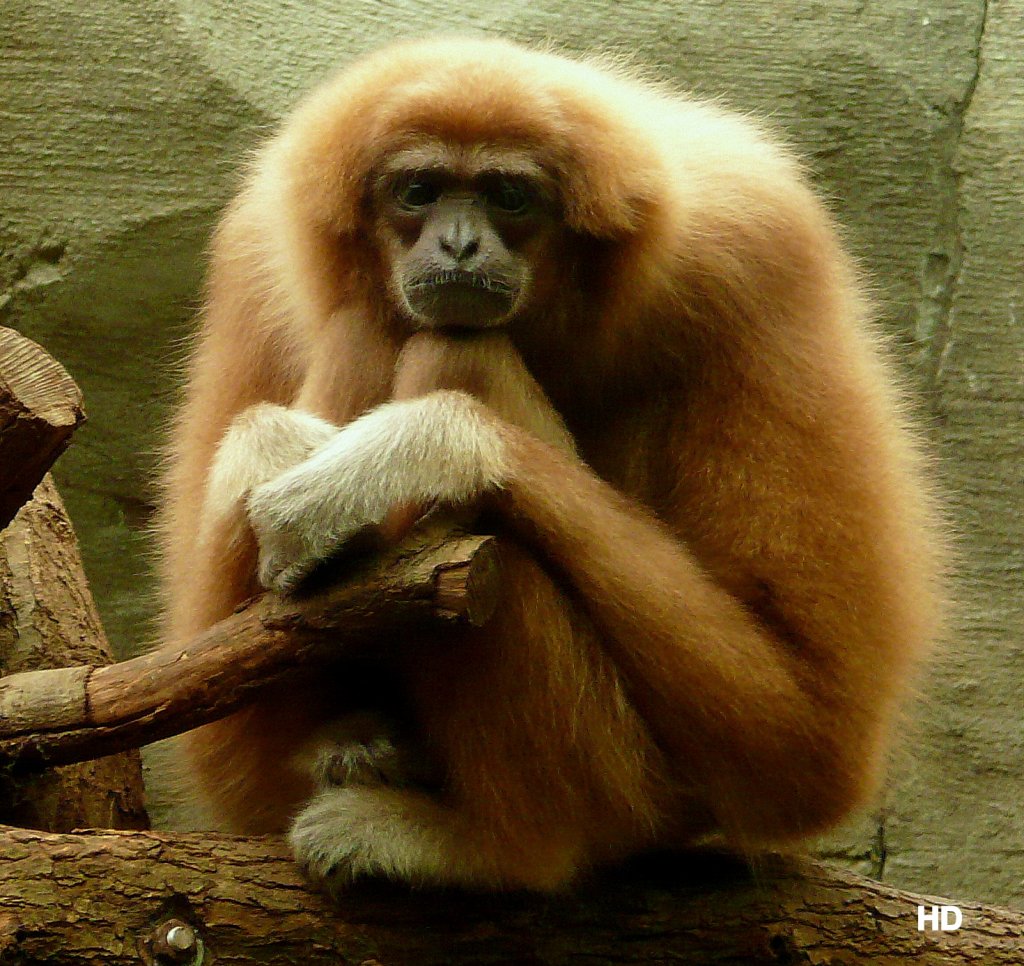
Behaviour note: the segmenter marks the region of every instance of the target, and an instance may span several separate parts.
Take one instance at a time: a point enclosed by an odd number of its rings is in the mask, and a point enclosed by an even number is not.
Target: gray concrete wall
[[[65,362],[85,390],[91,419],[56,474],[85,544],[88,571],[112,636],[124,652],[149,635],[146,550],[153,452],[176,383],[175,364],[199,288],[203,245],[216,212],[230,193],[236,163],[302,90],[353,54],[396,36],[455,29],[629,50],[679,83],[771,117],[808,157],[816,178],[846,226],[850,243],[874,279],[887,321],[920,394],[961,541],[957,625],[922,684],[923,698],[895,764],[883,805],[828,843],[828,850],[891,881],[924,891],[1024,905],[1024,641],[1021,424],[1024,398],[1024,277],[1024,0],[889,0],[658,2],[480,0],[476,3],[234,0],[92,0],[87,4],[6,0],[0,20],[0,321],[34,336]]]

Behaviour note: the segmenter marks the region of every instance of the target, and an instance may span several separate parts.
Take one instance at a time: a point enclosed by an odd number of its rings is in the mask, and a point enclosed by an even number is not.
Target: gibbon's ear
[[[386,148],[386,118],[379,116],[360,98],[345,99],[341,84],[320,91],[302,105],[279,136],[268,145],[263,161],[263,170],[279,172],[284,181],[281,187],[287,200],[305,224],[317,226],[336,236],[350,236],[359,229],[369,173]]]
[[[403,131],[416,130],[408,127],[408,105],[436,68],[438,43],[407,41],[356,58],[334,76],[309,93],[292,113],[279,137],[270,143],[265,168],[285,172],[285,192],[307,223],[318,226],[337,237],[353,237],[361,227],[370,176],[376,165],[396,147]]]
[[[637,233],[641,230],[659,194],[659,184],[665,180],[658,176],[656,161],[636,150],[628,130],[619,130],[581,104],[565,107],[564,145],[555,161],[556,175],[561,186],[566,224],[574,231],[597,238],[613,240]]]

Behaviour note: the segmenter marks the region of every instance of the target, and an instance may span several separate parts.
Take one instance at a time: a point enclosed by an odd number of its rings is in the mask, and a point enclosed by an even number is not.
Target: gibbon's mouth
[[[501,325],[511,318],[517,301],[518,289],[507,282],[482,273],[459,270],[445,270],[416,278],[403,286],[403,294],[413,316],[421,324],[433,327],[486,328]]]
[[[436,288],[444,286],[463,286],[488,292],[514,297],[515,293],[514,287],[507,282],[484,273],[457,269],[450,269],[441,271],[413,280],[408,287],[411,291],[421,288]]]

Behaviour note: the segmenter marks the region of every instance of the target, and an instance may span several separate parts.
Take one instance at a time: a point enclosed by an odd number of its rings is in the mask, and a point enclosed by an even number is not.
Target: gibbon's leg
[[[571,880],[588,851],[588,829],[600,829],[599,842],[614,843],[613,822],[623,851],[652,834],[655,807],[647,776],[666,772],[650,762],[657,755],[586,620],[527,553],[504,543],[502,569],[506,590],[503,612],[481,631],[446,631],[418,645],[429,653],[407,683],[418,728],[432,741],[431,756],[444,765],[446,782],[443,795],[352,780],[334,742],[313,739],[320,792],[296,819],[290,837],[296,855],[315,878],[339,887],[359,874],[382,874],[423,882],[554,888]],[[381,521],[394,504],[425,503],[436,491],[408,489],[406,476],[421,473],[427,485],[448,466],[458,494],[474,495],[483,484],[472,458],[488,456],[471,426],[447,418],[450,403],[460,414],[469,396],[443,391],[420,399],[388,404],[349,425],[302,464],[252,491],[247,504],[261,543],[261,580],[300,546],[303,556],[276,586],[289,587],[350,534]],[[393,412],[408,406],[425,417],[414,448],[390,420],[379,434],[373,422]],[[267,495],[284,494],[304,525],[304,511],[313,511],[313,526],[285,535],[292,509],[277,502],[282,517],[270,520],[261,512]],[[363,491],[351,489],[348,467],[367,474]],[[367,464],[363,460],[390,441],[396,449]],[[345,510],[361,522],[345,527]],[[338,446],[342,439],[353,442],[354,453]],[[340,765],[342,788],[332,785]],[[603,844],[609,858],[616,845]]]
[[[677,789],[668,788],[664,763],[629,701],[588,620],[558,584],[511,538],[502,537],[501,566],[506,591],[500,611],[484,629],[445,630],[416,644],[425,654],[409,671],[407,685],[417,729],[429,740],[431,755],[444,765],[444,783],[435,791],[347,783],[343,788],[323,780],[319,793],[297,817],[289,837],[297,858],[317,881],[337,891],[361,875],[382,875],[420,884],[452,884],[470,887],[557,889],[592,862],[612,859],[652,842],[671,793],[675,820],[686,814],[691,834],[702,829],[701,820]]]

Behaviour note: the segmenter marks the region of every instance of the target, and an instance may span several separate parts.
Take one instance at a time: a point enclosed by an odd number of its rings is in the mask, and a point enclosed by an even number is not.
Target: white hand
[[[461,392],[439,391],[418,399],[384,404],[345,427],[308,459],[250,492],[246,508],[260,547],[259,580],[266,587],[289,590],[319,562],[365,528],[382,523],[392,507],[414,503],[463,503],[500,484],[506,475],[505,442],[479,403]]]

